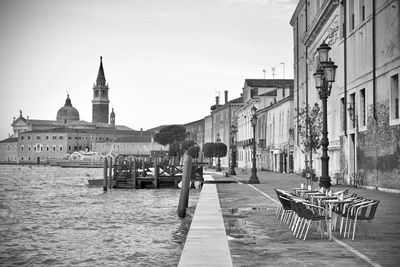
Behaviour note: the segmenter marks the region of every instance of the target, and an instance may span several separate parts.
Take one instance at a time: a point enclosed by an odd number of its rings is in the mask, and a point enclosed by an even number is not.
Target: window
[[[68,150],[71,150],[71,146],[68,146]]]
[[[49,151],[49,146],[47,144],[46,149],[46,151]]]
[[[31,150],[31,146],[29,144],[28,149],[29,152]]]
[[[28,140],[32,139],[30,138],[32,137],[28,136]]]
[[[56,147],[57,146],[53,145],[53,151],[56,151]]]
[[[399,91],[398,74],[391,76],[390,81],[390,119],[399,119],[399,112],[400,114],[399,107]]]
[[[62,140],[63,138],[63,136],[59,136],[59,139]]]
[[[59,150],[62,151],[63,151],[63,147],[64,146],[60,145]]]
[[[77,146],[74,146],[74,149],[75,151],[79,149],[78,148]]]
[[[55,140],[57,139],[57,136],[52,136],[52,139]]]
[[[363,22],[365,19],[365,5],[364,0],[360,0],[360,22]]]
[[[345,131],[346,129],[346,122],[345,118],[346,110],[345,99],[343,98],[345,97],[341,98],[341,110],[340,108],[341,112],[340,116],[341,118],[341,131]]]
[[[94,97],[98,97],[99,95],[99,90],[95,90],[94,93]]]
[[[349,16],[349,29],[350,31],[354,29],[355,25],[354,24],[354,2],[352,1],[348,1],[349,5],[348,8],[349,8],[348,12]]]
[[[69,135],[68,139],[71,140],[72,139]]]
[[[350,94],[350,103],[353,109],[353,120],[350,119],[350,120],[352,124],[352,128],[355,128],[356,124],[356,120],[355,118],[357,115],[355,101],[355,93],[351,93],[353,94]]]
[[[50,139],[49,138],[49,136],[46,136],[46,140]]]
[[[37,136],[37,140],[40,140],[41,138],[41,136]]]
[[[345,38],[346,34],[346,30],[345,19],[346,16],[345,11],[345,3],[344,1],[340,1],[340,34],[341,38]]]
[[[360,126],[365,126],[366,124],[366,110],[365,93],[365,89],[361,89],[360,92],[360,111],[359,122]]]
[[[21,151],[24,151],[24,145],[21,145]]]

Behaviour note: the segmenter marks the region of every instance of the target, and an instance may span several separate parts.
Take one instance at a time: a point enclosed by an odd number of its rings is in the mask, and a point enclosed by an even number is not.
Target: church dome
[[[56,119],[60,122],[65,124],[74,121],[79,121],[79,113],[77,109],[72,106],[71,101],[69,97],[69,95],[67,95],[67,99],[66,100],[65,105],[58,110]]]

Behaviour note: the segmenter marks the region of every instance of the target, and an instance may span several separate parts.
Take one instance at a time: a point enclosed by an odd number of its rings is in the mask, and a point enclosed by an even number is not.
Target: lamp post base
[[[250,184],[259,184],[260,182],[256,173],[256,172],[257,171],[252,169],[252,174],[248,182]]]

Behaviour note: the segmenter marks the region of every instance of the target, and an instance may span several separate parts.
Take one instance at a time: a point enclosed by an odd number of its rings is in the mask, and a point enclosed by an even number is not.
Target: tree
[[[299,120],[299,124],[303,127],[299,128],[299,134],[301,142],[303,146],[303,153],[309,153],[309,164],[306,168],[307,172],[311,172],[312,177],[314,175],[314,171],[312,167],[312,163],[313,153],[317,152],[321,145],[322,125],[322,111],[316,102],[312,108],[308,105],[304,108],[300,109],[298,112]]]
[[[208,158],[210,159],[209,163],[211,167],[212,164],[212,159],[214,155],[214,146],[213,144],[215,143],[206,143],[203,145],[203,149],[204,157]]]
[[[187,149],[187,154],[189,155],[193,158],[198,158],[199,156],[199,147],[197,146],[192,146]]]
[[[185,139],[187,137],[186,132],[186,128],[182,126],[178,125],[171,125],[163,128],[157,133],[155,135],[154,140],[158,143],[162,145],[169,145],[169,153],[170,157],[174,157],[176,161],[180,161],[181,156],[182,156],[184,151],[182,149],[182,143]]]
[[[185,140],[186,138],[186,128],[182,126],[178,125],[171,125],[163,128],[157,133],[155,135],[154,140],[158,143],[162,145],[169,145],[175,142],[179,143]]]
[[[225,157],[227,154],[227,146],[223,143],[213,143],[215,144],[214,153],[214,157]]]

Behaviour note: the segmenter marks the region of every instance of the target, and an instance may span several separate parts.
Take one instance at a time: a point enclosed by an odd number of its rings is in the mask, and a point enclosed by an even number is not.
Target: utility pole
[[[275,67],[272,67],[272,76],[274,80],[275,74]]]
[[[264,79],[265,79],[266,71],[264,68],[263,70],[262,70],[264,75]]]
[[[285,79],[285,63],[283,62],[279,63],[283,65],[283,79]]]

